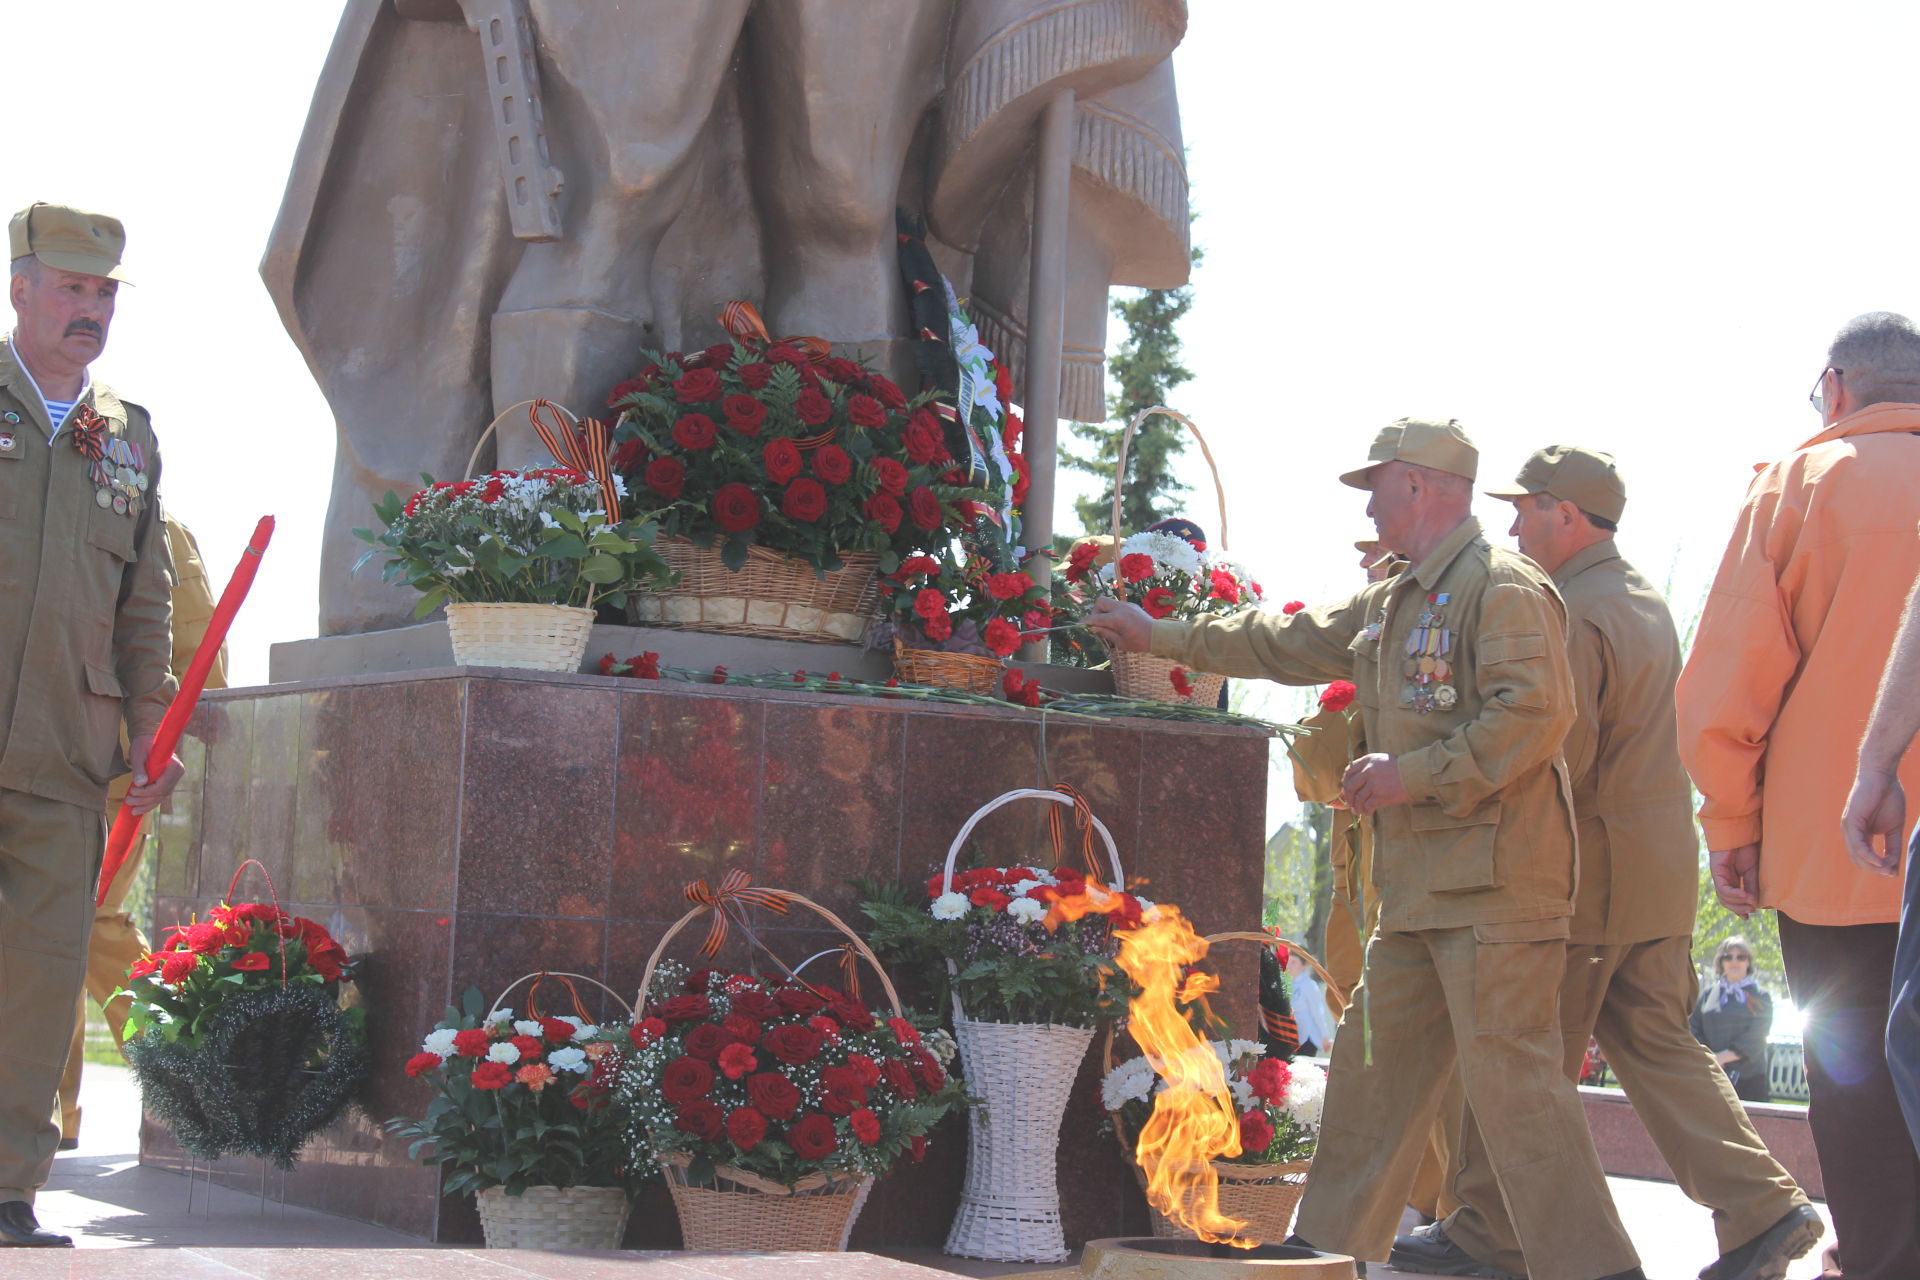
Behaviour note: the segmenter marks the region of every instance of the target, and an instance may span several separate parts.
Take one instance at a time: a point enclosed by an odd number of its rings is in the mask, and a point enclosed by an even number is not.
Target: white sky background
[[[1690,616],[1715,567],[1752,464],[1797,445],[1819,427],[1805,400],[1834,329],[1865,309],[1916,310],[1913,58],[1920,45],[1920,10],[1909,4],[1378,4],[1362,6],[1194,0],[1191,32],[1176,57],[1203,263],[1183,337],[1195,377],[1175,402],[1200,423],[1228,479],[1233,552],[1256,570],[1273,601],[1337,599],[1359,583],[1349,542],[1367,532],[1363,494],[1336,485],[1382,424],[1409,413],[1458,417],[1482,448],[1483,479],[1507,479],[1533,447],[1578,442],[1615,452],[1631,487],[1621,547]],[[274,313],[256,272],[307,105],[340,12],[335,0],[204,0],[186,7],[104,0],[91,6],[8,4],[12,112],[0,213],[40,198],[116,212],[129,226],[128,288],[97,374],[152,410],[166,453],[166,500],[198,534],[216,585],[223,584],[257,516],[273,512],[279,531],[231,643],[235,683],[264,681],[269,643],[315,632],[318,538],[331,478],[332,418]],[[1217,531],[1204,465],[1189,453],[1195,518]],[[1483,499],[1481,517],[1503,538],[1510,507]],[[1266,704],[1278,716],[1298,713],[1303,697],[1283,691]],[[1063,476],[1062,516],[1081,481]]]

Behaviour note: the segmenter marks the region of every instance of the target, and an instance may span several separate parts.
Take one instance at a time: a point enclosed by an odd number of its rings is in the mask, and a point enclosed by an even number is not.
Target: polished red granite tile
[[[342,691],[352,695],[343,718],[335,706],[324,707],[314,731],[326,739],[326,767],[314,776],[316,811],[325,814],[324,828],[343,837],[335,866],[326,869],[324,880],[341,900],[444,912],[453,906],[457,876],[455,850],[462,781],[461,734],[465,682],[446,680]]]
[[[651,691],[625,699],[628,725],[643,707],[647,718],[645,736],[623,728],[615,799],[616,827],[608,915],[617,919],[672,921],[686,910],[683,886],[700,878],[717,884],[729,868],[754,869],[758,856],[762,742],[766,705],[755,699],[676,695]]]
[[[974,811],[1001,793],[1017,788],[1040,786],[1037,721],[1030,716],[969,716],[923,711],[908,720],[904,779],[874,778],[870,786],[900,789],[905,799],[900,861],[901,877],[908,881],[923,880],[939,868],[957,831]],[[986,819],[974,835],[987,863],[1001,865],[1043,857],[1045,847],[1044,801],[1020,801]]]
[[[175,752],[185,769],[182,779],[163,806],[148,820],[151,828],[146,856],[155,858],[155,892],[173,896],[193,892],[197,884],[201,835],[203,827],[203,802],[206,749],[204,742],[190,732],[188,736],[183,736]]]
[[[351,843],[351,821],[362,801],[352,782],[351,766],[361,748],[354,735],[351,712],[363,691],[351,688],[313,690],[302,695],[300,758],[298,763],[292,849],[297,850],[291,892],[305,901],[356,900],[344,897],[342,886],[346,875],[360,863]],[[375,863],[382,866],[406,860],[375,856]]]
[[[1265,738],[1149,732],[1143,740],[1138,851],[1129,870],[1146,879],[1149,899],[1176,902],[1203,933],[1259,927],[1265,856],[1265,801],[1268,769],[1267,744]]]
[[[450,987],[451,999],[457,1003],[468,986],[477,987],[488,1001],[497,1001],[510,983],[524,976],[545,971],[571,972],[603,981],[602,962],[606,946],[607,924],[597,919],[496,915],[467,911],[456,916]],[[543,983],[539,997],[543,1010],[571,1013],[571,1004],[558,984]],[[509,1007],[524,1011],[530,982],[517,987],[508,998]]]
[[[1069,785],[1081,793],[1094,813],[1112,834],[1125,873],[1130,880],[1137,876],[1133,855],[1138,843],[1139,790],[1143,746],[1152,736],[1118,722],[1091,726],[1056,720],[1047,725],[1042,738],[1050,783]],[[1096,844],[1096,851],[1105,857],[1104,847]],[[1070,852],[1079,866],[1077,849]]]
[[[301,853],[296,841],[295,812],[303,757],[302,728],[304,702],[298,693],[250,698],[253,721],[247,765],[248,840],[250,855],[261,859],[274,873],[276,884],[287,897],[314,898],[298,889]]]
[[[1145,1228],[1144,1202],[1120,1145],[1107,1126],[1107,1114],[1100,1102],[1100,1083],[1106,1070],[1101,1034],[1081,1062],[1063,1119],[1056,1163],[1064,1233],[1070,1245],[1106,1237],[1149,1233],[1132,1227]]]
[[[937,1126],[929,1136],[925,1160],[917,1163],[905,1158],[876,1183],[849,1239],[849,1247],[856,1250],[917,1245],[938,1247],[944,1244],[963,1186],[967,1142],[965,1120],[953,1116]]]
[[[767,708],[764,738],[764,798],[761,822],[761,849],[754,875],[756,882],[803,892],[844,917],[853,911],[856,895],[848,882],[860,877],[890,882],[899,877],[898,857],[904,798],[892,781],[900,776],[907,719],[855,706],[774,705]]]
[[[597,917],[605,914],[613,827],[614,771],[622,694],[608,688],[576,687],[475,676],[467,684],[466,757],[461,779],[459,902],[462,908]]]
[[[250,805],[252,734],[256,699],[209,700],[200,707],[201,736],[207,751],[203,793],[199,875],[189,891],[217,896],[225,892],[231,876],[240,863],[254,854],[250,828]]]

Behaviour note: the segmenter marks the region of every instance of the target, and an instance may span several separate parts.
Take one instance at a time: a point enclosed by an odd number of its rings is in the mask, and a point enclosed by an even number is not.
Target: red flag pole
[[[275,526],[274,516],[262,516],[211,617],[206,633],[181,679],[180,686],[158,728],[145,766],[148,778],[157,776],[167,765],[195,707],[237,611],[249,591]],[[109,835],[99,883],[96,906],[104,903],[111,884],[137,838],[144,818],[123,804]]]

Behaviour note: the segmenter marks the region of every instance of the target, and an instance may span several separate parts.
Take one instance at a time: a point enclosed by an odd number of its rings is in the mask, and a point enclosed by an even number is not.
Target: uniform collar
[[[1455,557],[1481,535],[1481,526],[1476,517],[1468,516],[1446,536],[1435,549],[1406,575],[1419,583],[1422,589],[1431,591]]]
[[[1608,560],[1620,558],[1614,538],[1607,538],[1583,549],[1572,556],[1550,575],[1555,585],[1559,586],[1588,569]]]
[[[13,346],[13,335],[9,332],[0,342],[0,384],[6,385],[31,413],[37,408],[41,416],[41,427],[51,437],[56,437],[58,433],[50,418],[44,394],[18,357]],[[126,421],[125,408],[104,387],[94,381],[90,369],[84,372],[81,393],[75,402],[92,404],[97,412],[123,426]],[[114,406],[111,413],[106,406],[109,402]]]

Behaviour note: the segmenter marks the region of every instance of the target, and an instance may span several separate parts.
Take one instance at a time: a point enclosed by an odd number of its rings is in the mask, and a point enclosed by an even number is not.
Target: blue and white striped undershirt
[[[86,398],[91,389],[91,379],[90,370],[84,370],[80,398],[72,401],[55,401],[47,398],[30,371],[18,357],[16,337],[12,332],[7,335],[7,344],[13,351],[15,362],[36,392],[40,394],[47,411],[52,427],[50,441],[57,436],[65,420],[76,405]]]
[[[63,402],[42,397],[45,404],[56,435],[67,417],[78,401],[69,401]]]

